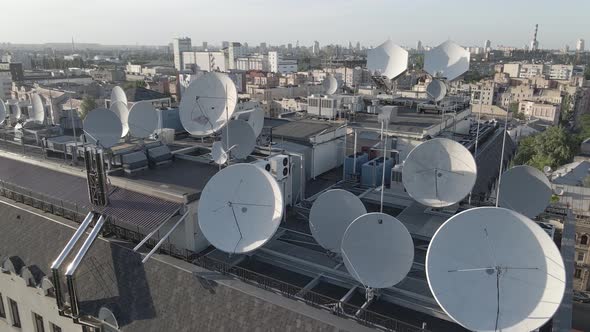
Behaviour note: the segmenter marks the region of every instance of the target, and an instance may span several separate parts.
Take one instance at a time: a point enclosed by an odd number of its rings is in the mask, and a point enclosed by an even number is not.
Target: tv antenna
[[[234,113],[237,100],[237,91],[234,83],[227,75],[216,72],[207,72],[192,82],[186,90],[180,104],[180,119],[182,124],[186,131],[195,136],[208,136],[218,131],[225,126]]]
[[[409,195],[421,204],[433,207],[444,207],[452,205],[460,201],[468,195],[474,186],[477,176],[477,165],[470,151],[458,142],[443,138],[436,138],[422,143],[416,147],[408,154],[402,169],[402,181]]]
[[[277,182],[270,173],[253,164],[241,163],[226,167],[213,176],[206,185],[201,195],[198,210],[198,218],[199,226],[207,240],[218,249],[231,254],[246,253],[257,249],[270,240],[278,228],[283,215],[283,198],[281,190]]]
[[[412,267],[414,256],[414,245],[410,234],[405,226],[397,219],[389,215],[378,212],[363,214],[355,219],[348,227],[343,236],[341,246],[341,252],[345,266],[351,275],[364,286],[370,288],[388,288],[394,286],[404,279]]]
[[[560,306],[565,290],[566,277],[563,260],[558,249],[543,229],[525,216],[507,209],[492,207],[480,207],[464,211],[450,218],[437,231],[431,241],[426,256],[426,273],[429,286],[435,299],[444,311],[455,321],[469,330],[486,331],[532,331],[544,325],[553,315]]]
[[[341,189],[332,189],[321,194],[314,202],[309,214],[309,224],[311,232],[316,241],[324,248],[335,253],[339,253],[341,248],[342,238],[346,230],[353,221],[358,217],[367,213],[365,206],[357,196],[348,191]]]

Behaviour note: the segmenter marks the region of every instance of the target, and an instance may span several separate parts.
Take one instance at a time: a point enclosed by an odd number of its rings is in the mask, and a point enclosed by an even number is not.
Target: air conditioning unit
[[[252,164],[265,170],[269,172],[271,172],[271,164],[269,161],[262,159],[260,160],[259,160],[252,162]]]
[[[290,159],[288,155],[278,155],[270,157],[270,161],[271,171],[275,178],[279,181],[289,176],[290,163]]]

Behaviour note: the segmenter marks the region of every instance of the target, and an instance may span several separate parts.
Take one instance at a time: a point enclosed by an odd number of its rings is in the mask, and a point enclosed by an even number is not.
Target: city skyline
[[[346,45],[359,41],[363,46],[376,46],[390,37],[397,44],[414,47],[419,39],[425,45],[434,46],[449,38],[465,46],[482,46],[485,40],[490,40],[493,47],[499,45],[521,47],[531,42],[535,24],[539,24],[539,43],[541,48],[560,49],[567,45],[574,47],[579,38],[590,40],[590,23],[584,16],[590,9],[590,3],[568,0],[561,3],[559,7],[551,6],[548,1],[520,2],[498,1],[488,8],[462,0],[455,1],[452,5],[429,0],[408,3],[399,1],[391,2],[381,0],[355,1],[345,4],[331,0],[316,3],[309,0],[294,2],[282,1],[280,14],[267,15],[268,6],[276,4],[267,0],[257,0],[246,3],[235,1],[212,3],[193,2],[186,0],[171,3],[104,0],[100,6],[89,11],[85,5],[69,0],[57,0],[50,3],[20,2],[13,5],[13,12],[24,13],[33,22],[29,26],[42,25],[44,29],[12,29],[8,27],[23,25],[23,15],[7,15],[1,24],[11,31],[10,40],[0,40],[16,44],[34,44],[70,42],[72,37],[78,43],[97,43],[105,45],[168,45],[174,37],[189,36],[197,46],[202,40],[214,45],[224,40],[246,42],[253,46],[263,42],[275,45],[293,43],[309,46],[317,39],[321,45],[333,44]],[[56,21],[63,21],[71,24],[56,24]]]

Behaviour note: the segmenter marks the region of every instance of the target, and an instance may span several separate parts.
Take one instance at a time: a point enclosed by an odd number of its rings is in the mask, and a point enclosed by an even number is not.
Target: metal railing
[[[266,290],[271,291],[292,299],[303,302],[311,306],[328,311],[337,316],[354,320],[368,327],[380,329],[388,331],[405,332],[429,332],[427,330],[369,310],[363,309],[360,307],[349,303],[341,302],[338,300],[309,290],[305,290],[301,287],[284,282],[259,273],[205,256],[201,256],[192,261],[193,263],[208,270],[216,271],[226,275],[230,275],[237,278],[246,283],[251,284]]]

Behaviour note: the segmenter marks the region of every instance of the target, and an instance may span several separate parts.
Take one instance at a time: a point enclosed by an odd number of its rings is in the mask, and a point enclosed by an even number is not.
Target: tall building
[[[222,48],[226,48],[229,47],[229,42],[227,41],[222,41],[222,45],[221,43]]]
[[[489,40],[485,40],[484,45],[484,50],[486,51],[490,49],[491,49],[491,41]]]
[[[267,51],[267,43],[265,42],[261,42],[259,48],[260,48],[259,52],[262,53],[266,53]]]
[[[187,37],[183,38],[175,38],[173,41],[174,67],[178,70],[183,70],[184,66],[182,58],[182,52],[189,51],[191,50],[192,46],[191,39]]]
[[[236,64],[236,59],[245,55],[246,55],[245,49],[240,42],[231,42],[228,46],[228,69],[237,69]]]
[[[585,43],[584,39],[580,38],[581,39],[578,39],[576,46],[576,51],[580,52],[584,52],[585,47]]]
[[[287,45],[287,50],[289,54],[292,54],[292,45],[293,44],[289,43]]]
[[[532,41],[531,39],[530,47],[530,51],[537,51],[539,46],[537,38],[538,28],[538,23],[537,25],[536,23],[534,32],[533,37]]]
[[[203,51],[207,51],[208,47],[208,43],[205,41],[202,42],[202,47]]]
[[[416,47],[417,51],[422,51],[424,50],[423,47],[421,40],[419,40],[417,41],[417,45]]]
[[[313,46],[312,51],[314,55],[318,55],[320,50],[320,45],[318,41],[314,41],[314,42]]]

